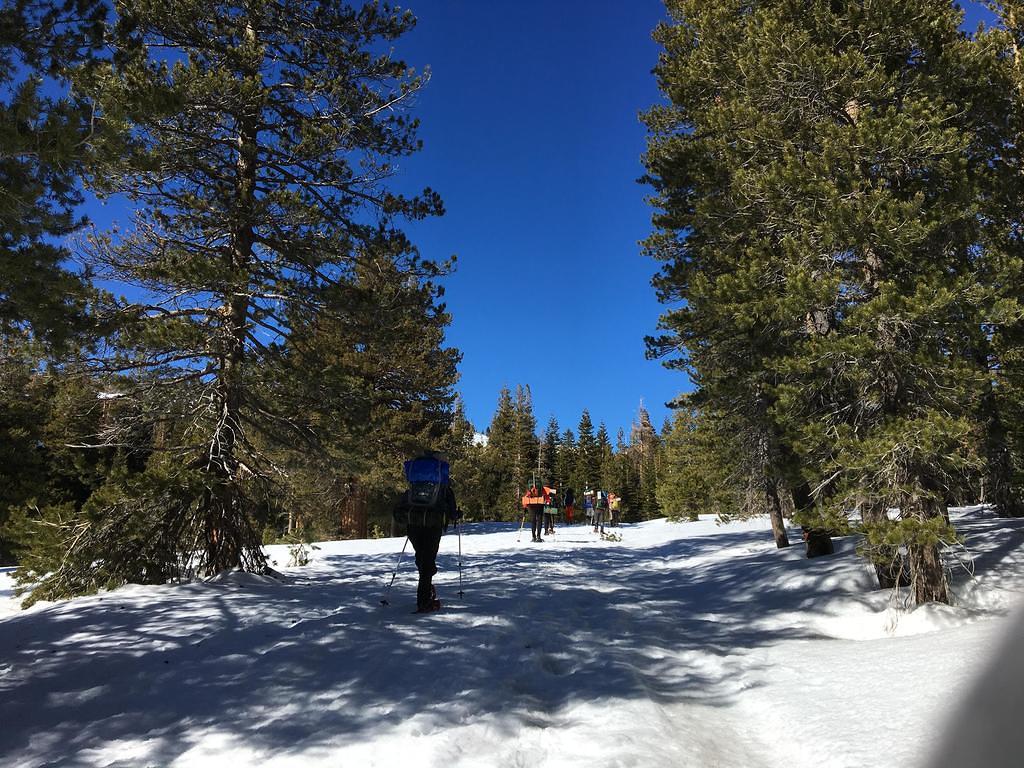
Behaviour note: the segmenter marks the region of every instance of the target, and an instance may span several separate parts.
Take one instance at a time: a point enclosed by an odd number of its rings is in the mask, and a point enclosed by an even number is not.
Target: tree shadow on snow
[[[849,560],[838,557],[805,560],[798,544],[784,552],[765,546],[767,532],[722,532],[712,536],[685,538],[638,550],[603,541],[571,548],[522,545],[510,551],[474,553],[473,535],[463,535],[465,599],[460,600],[455,537],[443,541],[437,583],[446,609],[438,614],[413,615],[415,568],[407,556],[386,608],[378,603],[398,555],[333,555],[285,585],[246,581],[167,587],[155,598],[152,590],[126,591],[70,602],[4,620],[0,628],[0,762],[38,766],[169,765],[213,732],[281,758],[320,746],[355,743],[404,724],[415,715],[436,729],[488,719],[494,729],[564,725],[574,705],[620,698],[724,705],[755,683],[764,649],[780,641],[820,636],[777,618],[791,611],[822,612]],[[116,742],[139,745],[140,757],[122,757],[104,750]],[[557,535],[576,538],[576,530],[563,527]]]

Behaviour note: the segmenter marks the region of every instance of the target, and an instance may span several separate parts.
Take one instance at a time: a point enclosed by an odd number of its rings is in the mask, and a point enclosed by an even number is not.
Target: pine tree
[[[521,505],[516,475],[517,437],[516,407],[510,391],[506,385],[500,391],[496,410],[487,431],[488,443],[486,450],[485,473],[487,488],[488,505],[498,520],[510,520],[518,518]]]
[[[640,478],[632,459],[629,443],[627,441],[624,429],[620,427],[617,433],[613,463],[613,479],[611,487],[621,499],[621,519],[625,522],[637,522],[642,520],[640,509]]]
[[[632,425],[630,441],[630,450],[638,480],[638,513],[643,520],[657,518],[661,514],[657,492],[659,469],[661,461],[661,441],[651,422],[648,412],[641,403],[638,412],[637,419]]]
[[[68,93],[66,80],[72,69],[84,67],[92,60],[101,42],[106,9],[103,3],[86,1],[73,4],[38,2],[5,3],[0,16],[0,130],[0,258],[0,336],[11,338],[24,334],[59,350],[87,327],[86,306],[90,288],[87,278],[70,270],[67,264],[70,253],[60,242],[84,223],[74,213],[82,198],[78,182],[86,161],[85,142],[90,130],[88,105],[79,97]]]
[[[738,463],[741,453],[735,443],[735,439],[714,416],[693,406],[686,397],[677,403],[672,429],[663,432],[664,452],[656,493],[660,509],[671,519],[685,519],[696,520],[700,514],[712,514],[726,521],[744,510],[744,493]]]
[[[263,410],[277,413],[279,425],[292,424],[293,433],[308,435],[314,442],[277,439],[285,447],[295,492],[306,497],[311,513],[326,513],[331,525],[339,518],[336,509],[353,483],[365,489],[370,516],[381,526],[387,523],[396,492],[404,488],[403,461],[425,449],[443,447],[449,442],[458,352],[442,346],[449,317],[437,302],[440,290],[430,283],[412,282],[387,254],[375,258],[367,254],[356,267],[352,279],[325,296],[330,311],[294,320],[287,343],[284,369],[291,373],[288,385],[263,400]],[[306,421],[315,420],[316,428],[310,433],[291,417],[302,412]],[[310,488],[319,489],[313,497],[308,494]],[[308,371],[320,372],[311,378]]]
[[[553,487],[562,488],[564,482],[563,477],[559,472],[558,459],[560,444],[560,432],[557,418],[552,415],[549,420],[544,432],[543,439],[541,443],[539,464],[544,482]]]
[[[538,467],[539,442],[536,432],[536,419],[533,412],[532,395],[529,386],[517,385],[514,404],[515,422],[514,438],[515,442],[515,449],[513,469],[513,478],[516,491],[515,500],[518,505],[522,493],[530,482],[542,482],[543,478],[539,476]]]
[[[594,434],[592,421],[588,409],[583,409],[577,431],[575,476],[577,484],[577,490],[581,492],[586,489],[597,489],[601,483],[601,469],[597,443]]]
[[[704,407],[722,415],[740,438],[749,485],[779,521],[788,494],[810,497],[819,510],[861,509],[869,542],[907,546],[917,601],[949,599],[938,550],[955,536],[942,517],[943,500],[973,471],[972,421],[979,381],[977,366],[958,354],[977,323],[980,291],[973,261],[980,235],[975,203],[989,158],[976,151],[970,90],[984,58],[958,28],[962,13],[948,2],[768,2],[739,14],[735,2],[668,2],[674,21],[657,32],[666,50],[658,69],[661,86],[673,103],[646,114],[652,136],[646,161],[660,210],[647,249],[666,263],[656,283],[663,300],[686,302],[662,320],[667,333],[652,345],[654,352],[687,351],[675,365],[691,369]],[[900,508],[902,520],[889,522],[885,509]]]
[[[430,281],[444,268],[421,260],[396,223],[441,212],[440,200],[430,190],[411,200],[390,192],[384,182],[393,171],[392,159],[416,151],[415,125],[399,109],[423,82],[404,63],[377,49],[413,27],[411,14],[374,4],[359,8],[294,0],[263,0],[216,5],[158,1],[115,4],[118,20],[112,40],[114,54],[107,67],[82,73],[77,87],[92,98],[102,130],[93,142],[106,161],[91,179],[100,194],[125,194],[138,206],[131,230],[94,238],[89,256],[95,271],[135,289],[136,301],[110,303],[105,312],[119,323],[111,340],[117,353],[94,362],[98,368],[130,374],[118,395],[137,404],[123,427],[160,417],[176,425],[174,448],[151,460],[146,475],[89,501],[105,521],[77,541],[73,560],[84,563],[122,547],[118,532],[142,525],[171,555],[165,567],[152,567],[152,552],[144,552],[146,568],[124,561],[121,576],[162,580],[182,560],[207,573],[238,566],[257,571],[265,567],[258,532],[260,511],[282,473],[269,447],[281,441],[298,446],[316,432],[315,381],[300,387],[288,362],[290,332],[323,317],[345,322],[345,287],[359,285],[359,271],[381,261],[411,282]]]
[[[989,52],[984,78],[993,85],[985,99],[976,99],[973,104],[989,110],[984,116],[991,130],[976,133],[983,139],[981,153],[994,160],[981,167],[987,173],[982,191],[983,247],[978,265],[986,292],[983,310],[976,321],[968,353],[977,361],[982,373],[977,415],[984,472],[978,498],[993,503],[1002,515],[1024,516],[1021,492],[1024,470],[1024,357],[1020,351],[1024,346],[1024,240],[1020,235],[1021,216],[1018,202],[1024,190],[1024,69],[1021,53],[1024,42],[1024,4],[1014,0],[987,3],[996,13],[1003,27],[978,36],[977,45],[982,52]]]
[[[24,541],[23,520],[26,508],[39,503],[39,496],[45,493],[47,468],[45,459],[39,448],[42,444],[42,431],[47,420],[47,408],[32,358],[7,347],[0,356],[0,423],[0,528],[0,565],[15,565]]]
[[[566,429],[562,434],[558,445],[556,461],[556,475],[561,483],[560,488],[572,488],[577,494],[583,489],[576,475],[577,459],[577,448],[575,436],[571,429]]]
[[[615,477],[614,454],[605,423],[600,422],[596,433],[595,442],[598,466],[599,488],[610,491],[615,491]]]
[[[90,325],[87,310],[91,287],[87,276],[73,272],[68,263],[71,254],[62,242],[84,223],[74,212],[82,199],[79,183],[87,158],[83,143],[90,129],[88,106],[68,90],[68,71],[89,64],[101,43],[105,6],[87,1],[74,4],[39,2],[5,3],[0,11],[0,266],[0,444],[0,564],[11,564],[31,534],[21,523],[60,495],[47,480],[62,477],[59,471],[50,471],[44,432],[49,410],[44,398],[54,393],[53,380],[45,371],[82,341]]]
[[[759,511],[770,513],[777,546],[788,546],[777,490],[783,471],[779,448],[780,432],[772,418],[774,380],[769,361],[784,354],[790,341],[770,309],[776,270],[773,251],[762,248],[755,231],[747,231],[756,215],[744,201],[743,147],[733,137],[748,115],[758,118],[750,129],[762,129],[772,119],[745,106],[745,90],[724,87],[742,80],[741,73],[749,60],[757,64],[762,53],[746,39],[746,24],[766,12],[738,13],[735,2],[669,2],[665,3],[676,24],[661,26],[655,36],[666,48],[657,69],[661,91],[670,97],[673,103],[652,109],[643,117],[651,133],[645,162],[659,212],[653,217],[657,231],[644,244],[647,253],[665,264],[653,283],[660,301],[677,306],[661,318],[662,336],[648,340],[650,355],[664,358],[683,350],[683,357],[667,359],[666,366],[686,371],[705,398],[732,416],[747,454],[743,465]]]
[[[451,465],[451,481],[459,507],[472,517],[488,512],[490,508],[486,492],[485,469],[485,456],[486,448],[477,441],[477,431],[466,415],[461,397],[456,399],[448,437],[442,444],[449,454]]]

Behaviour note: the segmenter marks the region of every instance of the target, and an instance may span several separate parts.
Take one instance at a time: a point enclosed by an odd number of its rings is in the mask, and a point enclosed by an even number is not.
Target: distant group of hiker
[[[523,517],[523,526],[527,518],[532,519],[532,542],[544,542],[543,536],[555,534],[555,521],[560,511],[564,510],[566,523],[574,525],[576,493],[573,488],[567,488],[561,495],[556,488],[534,482],[522,497]],[[618,526],[621,512],[621,498],[615,494],[602,490],[592,490],[588,488],[583,492],[583,510],[589,524],[593,525],[593,532],[605,534],[605,525]]]
[[[451,524],[458,525],[462,517],[450,483],[448,460],[442,452],[429,451],[404,463],[404,472],[408,487],[395,502],[392,515],[396,523],[405,527],[407,538],[386,593],[390,591],[407,545],[411,543],[419,576],[417,592],[417,613],[435,612],[442,606],[431,581],[437,571],[436,560],[441,538]],[[534,481],[522,499],[523,517],[519,531],[524,527],[527,516],[532,516],[533,543],[544,541],[543,536],[555,534],[555,519],[563,509],[567,524],[574,524],[576,496],[574,489],[568,488],[560,494],[558,489]],[[616,494],[587,488],[583,493],[583,512],[595,533],[605,534],[605,525],[618,526],[622,500]],[[461,530],[459,547],[461,580]],[[387,596],[380,602],[388,605]]]
[[[412,544],[419,577],[417,592],[417,613],[436,611],[441,605],[431,580],[437,571],[436,560],[442,534],[453,524],[459,525],[463,515],[459,509],[450,482],[448,461],[442,452],[428,451],[404,463],[404,473],[409,486],[394,503],[393,514],[395,523],[406,528],[407,538],[381,603],[388,604],[387,598],[408,544]],[[565,523],[575,525],[577,496],[572,487],[560,492],[557,488],[539,483],[535,479],[521,499],[522,507],[521,534],[527,518],[531,519],[532,542],[544,542],[544,536],[555,535],[555,520],[564,512]],[[606,534],[605,526],[619,526],[622,505],[621,498],[614,493],[588,487],[582,493],[582,509],[588,525],[603,538],[619,539],[613,534]],[[834,550],[830,531],[804,527],[803,532],[809,558],[832,554]],[[461,591],[461,528],[459,528],[460,597]]]

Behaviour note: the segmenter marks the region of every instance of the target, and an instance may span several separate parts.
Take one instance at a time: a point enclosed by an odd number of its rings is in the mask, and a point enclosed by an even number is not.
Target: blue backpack
[[[438,458],[426,456],[404,462],[404,471],[409,487],[406,497],[407,501],[407,515],[401,514],[400,522],[411,522],[431,526],[443,526],[445,522],[445,512],[443,508],[444,492],[449,483],[449,463]]]
[[[442,487],[449,483],[449,464],[437,458],[431,457],[421,457],[404,463],[404,470],[406,478],[409,483],[409,502],[411,506],[419,508],[434,507],[440,497]]]

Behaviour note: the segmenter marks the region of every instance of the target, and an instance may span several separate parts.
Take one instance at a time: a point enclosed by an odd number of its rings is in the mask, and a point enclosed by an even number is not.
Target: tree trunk
[[[1012,460],[1007,442],[1006,430],[999,413],[991,382],[987,382],[983,393],[981,405],[984,428],[985,473],[984,483],[986,495],[995,506],[998,514],[1005,517],[1024,517],[1024,504],[1012,483],[1013,471]]]
[[[778,483],[772,481],[767,489],[767,496],[769,511],[773,534],[777,548],[781,549],[789,546],[790,544],[785,526],[782,505],[778,490]]]
[[[757,442],[757,471],[755,490],[763,497],[770,519],[776,546],[781,549],[790,545],[785,527],[782,504],[779,494],[779,483],[777,479],[777,462],[773,453],[769,436],[763,431]]]
[[[225,346],[216,388],[221,411],[210,446],[207,468],[209,474],[205,513],[207,568],[214,573],[245,565],[258,570],[260,563],[244,563],[246,551],[254,545],[254,535],[240,487],[240,467],[236,454],[236,445],[242,433],[241,413],[244,401],[244,369],[249,321],[249,302],[248,285],[255,239],[252,217],[255,201],[258,155],[257,105],[247,105],[242,113],[236,116],[238,130],[234,209],[228,224],[232,242],[224,254],[230,277],[222,308]],[[256,30],[250,21],[246,29],[250,42],[256,39]],[[255,77],[259,72],[247,71],[246,76]]]
[[[912,544],[907,548],[916,605],[921,605],[928,602],[951,603],[950,594],[938,544]],[[943,505],[930,501],[923,501],[918,513],[924,521],[942,516],[946,510]]]
[[[944,569],[941,560],[939,549],[936,545],[912,545],[909,549],[909,555],[916,605],[921,605],[928,602],[950,603],[950,597]]]

